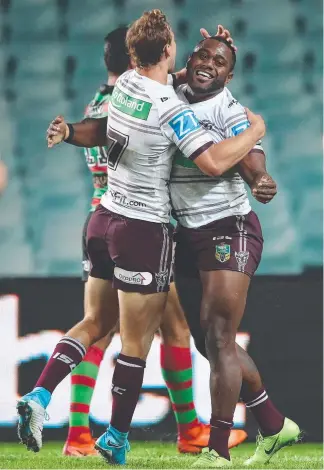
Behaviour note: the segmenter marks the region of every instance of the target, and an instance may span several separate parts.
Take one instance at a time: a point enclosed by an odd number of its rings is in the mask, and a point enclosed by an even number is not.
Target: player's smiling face
[[[232,52],[227,45],[214,39],[206,39],[197,46],[190,58],[187,64],[187,77],[188,83],[194,93],[205,94],[209,94],[221,89],[230,81],[233,75],[231,70],[232,62]]]

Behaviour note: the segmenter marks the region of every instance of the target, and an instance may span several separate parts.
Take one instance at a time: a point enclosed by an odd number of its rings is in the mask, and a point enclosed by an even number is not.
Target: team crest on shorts
[[[229,260],[230,258],[230,245],[223,243],[219,245],[216,245],[215,248],[215,257],[219,262],[223,263]]]
[[[244,271],[246,265],[249,257],[249,252],[247,251],[238,251],[240,252],[235,252],[235,257],[237,261],[239,271]]]
[[[168,271],[166,270],[164,271],[160,271],[159,273],[155,273],[155,277],[158,288],[159,287],[163,289],[165,286],[167,282],[168,278]]]

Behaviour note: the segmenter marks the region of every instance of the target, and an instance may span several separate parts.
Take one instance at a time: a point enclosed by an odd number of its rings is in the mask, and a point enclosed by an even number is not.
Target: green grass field
[[[108,466],[100,457],[78,458],[63,457],[61,453],[63,443],[47,442],[41,452],[37,454],[27,451],[22,445],[10,443],[0,443],[0,469],[83,469],[108,468]],[[196,457],[177,454],[174,444],[155,442],[134,442],[128,460],[127,468],[142,469],[156,469],[163,468],[178,469],[190,468]],[[280,451],[266,468],[271,469],[323,469],[323,463],[322,444],[298,444]],[[244,444],[231,451],[234,468],[243,468],[242,464],[253,452],[254,444]]]

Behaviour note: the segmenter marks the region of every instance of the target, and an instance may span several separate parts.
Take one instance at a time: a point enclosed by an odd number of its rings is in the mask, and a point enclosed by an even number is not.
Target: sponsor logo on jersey
[[[230,258],[230,245],[223,243],[219,244],[221,245],[216,245],[215,248],[215,257],[219,262],[223,263],[229,260]]]
[[[125,207],[146,207],[145,203],[134,200],[130,200],[125,196],[121,193],[110,188],[110,192],[113,202],[117,204],[122,205]]]
[[[135,118],[143,120],[147,120],[152,104],[143,100],[137,99],[121,91],[116,85],[112,94],[112,103],[114,107],[118,109],[118,110]]]
[[[231,128],[233,135],[236,136],[246,130],[250,125],[249,121],[247,120],[242,122],[241,122],[237,124]]]
[[[162,97],[161,100],[163,102],[167,101],[169,98],[170,97]]]
[[[182,140],[185,137],[199,128],[200,126],[199,122],[196,117],[193,111],[188,110],[182,112],[174,117],[173,119],[169,121],[169,124],[177,136],[178,140]]]
[[[228,108],[231,108],[233,105],[238,103],[238,101],[234,99],[228,104]]]
[[[244,271],[246,265],[249,257],[249,252],[247,251],[242,251],[236,252],[235,250],[235,257],[237,261],[238,267],[238,268],[240,271]]]
[[[212,130],[215,127],[213,123],[210,121],[206,119],[204,120],[199,121],[199,122],[204,128],[204,129],[208,130]]]
[[[147,272],[136,272],[128,271],[118,267],[114,267],[114,275],[115,277],[123,282],[130,284],[141,285],[147,285],[151,284],[153,278],[151,273]]]

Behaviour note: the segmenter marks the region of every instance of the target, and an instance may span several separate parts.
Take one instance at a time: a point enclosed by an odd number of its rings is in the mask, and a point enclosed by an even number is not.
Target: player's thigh
[[[164,311],[168,293],[164,292],[149,294],[144,294],[137,292],[130,292],[118,291],[120,311],[120,332],[122,343],[123,353],[127,355],[135,355],[145,359],[147,355],[155,333],[160,326],[162,315]]]
[[[170,290],[168,294],[165,310],[163,314],[160,329],[163,341],[165,344],[182,347],[187,347],[190,341],[190,333],[188,324],[186,320],[185,315],[180,303],[174,282],[170,283]]]
[[[125,292],[131,292],[145,294],[151,294],[164,292],[168,292],[170,283],[173,247],[173,228],[170,224],[156,223],[135,219],[126,218],[117,214],[111,213],[111,222],[107,231],[107,237],[110,255],[115,265],[114,271],[113,282],[114,287],[119,290]]]
[[[89,274],[91,266],[87,248],[87,235],[88,225],[92,215],[93,215],[93,212],[90,212],[84,224],[82,235],[82,280],[84,283],[84,315],[89,310],[88,306],[89,296],[89,287],[87,286],[87,282],[89,278]],[[112,321],[108,323],[112,326],[111,327],[108,334],[103,338],[94,345],[103,351],[105,351],[110,344],[116,330],[118,319],[119,313],[116,309],[116,301],[115,301],[107,303],[106,308],[106,313]],[[117,299],[117,292],[114,290],[112,290],[111,282],[108,282],[108,289],[112,298]]]
[[[112,281],[114,268],[114,263],[111,258],[107,236],[107,232],[112,222],[111,215],[100,204],[90,218],[87,229],[86,244],[86,249],[90,262],[90,276],[99,279]]]
[[[175,262],[175,273],[177,288],[180,293],[180,299],[186,311],[193,312],[188,319],[191,329],[193,322],[196,328],[198,324],[197,313],[197,299],[200,299],[200,321],[205,332],[213,322],[221,332],[230,329],[234,332],[240,321],[244,310],[250,278],[256,270],[261,258],[263,243],[261,228],[256,215],[251,212],[244,216],[233,216],[218,220],[197,229],[189,229],[181,228],[178,234]],[[197,279],[197,270],[200,271],[201,287]],[[190,297],[194,291],[196,293],[195,298],[191,301]]]
[[[208,331],[212,324],[214,329],[218,329],[220,333],[233,337],[236,333],[242,318],[245,308],[247,295],[250,283],[250,277],[243,273],[235,271],[225,270],[217,270],[213,271],[200,271],[203,291],[200,312],[200,322],[204,331]]]
[[[192,335],[196,341],[197,334],[201,332],[200,323],[200,309],[202,297],[202,286],[199,271],[197,267],[197,259],[194,251],[186,239],[182,237],[180,238],[177,237],[177,241],[175,251],[174,274],[175,286],[182,309],[184,313]]]
[[[119,308],[117,291],[112,287],[112,281],[102,279],[93,277],[90,275],[88,280],[85,284],[85,318],[89,318],[100,325],[105,333],[108,334],[114,330],[118,322],[119,314]]]

